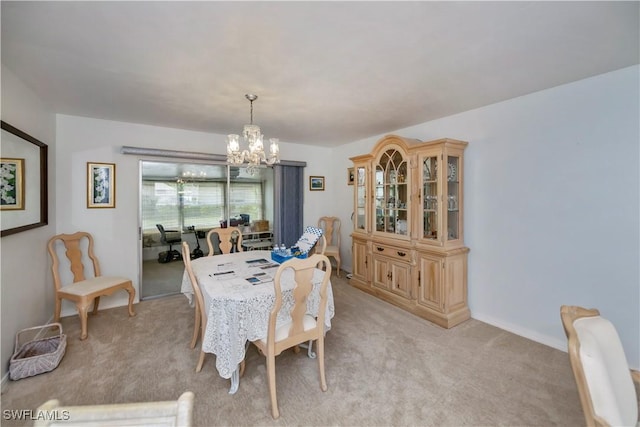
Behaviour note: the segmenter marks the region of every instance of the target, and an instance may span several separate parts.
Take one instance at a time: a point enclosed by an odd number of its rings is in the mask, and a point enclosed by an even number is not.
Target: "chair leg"
[[[76,304],[78,310],[81,323],[81,333],[80,340],[84,340],[88,337],[87,324],[87,318],[89,306],[90,302],[83,301]]]
[[[56,296],[55,300],[54,315],[54,320],[55,322],[59,322],[60,321],[61,309],[61,298],[60,298]]]
[[[326,382],[324,362],[324,338],[321,336],[317,341],[317,349],[319,369],[321,388],[323,392],[327,390],[327,386]]]
[[[339,256],[336,257],[337,263],[337,269],[336,273],[337,277],[340,277],[340,272],[341,260]]]
[[[95,298],[93,302],[93,307],[92,314],[95,315],[97,314],[98,310],[98,308],[100,300],[100,296],[99,296]]]
[[[126,289],[129,295],[128,302],[128,308],[129,316],[132,317],[136,315],[133,309],[133,304],[135,297],[135,290],[132,285],[133,284],[129,284],[129,285]]]
[[[205,356],[205,352],[201,350],[198,363],[196,368],[196,372],[200,372],[202,368]]]
[[[196,302],[195,309],[195,313],[194,328],[192,340],[190,344],[191,349],[195,348],[196,343],[198,338],[201,320],[201,316],[199,308],[197,303]]]
[[[269,355],[267,358],[267,372],[272,409],[272,415],[274,419],[279,419],[279,412],[277,402],[276,389],[275,366],[275,356]]]

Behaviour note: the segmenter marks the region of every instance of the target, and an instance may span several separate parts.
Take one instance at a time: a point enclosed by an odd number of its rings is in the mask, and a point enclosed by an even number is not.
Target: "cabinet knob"
[[[407,253],[403,252],[398,251],[397,254],[402,257],[406,256],[406,254]]]
[[[376,248],[379,252],[383,252],[384,250],[384,248],[382,247],[376,247]]]

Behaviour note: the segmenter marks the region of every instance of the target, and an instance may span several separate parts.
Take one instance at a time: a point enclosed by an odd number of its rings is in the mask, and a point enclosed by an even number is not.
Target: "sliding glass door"
[[[142,248],[141,279],[141,299],[179,293],[184,267],[179,255],[182,241],[188,241],[192,252],[198,248],[207,256],[207,245],[203,236],[211,228],[219,227],[224,223],[241,224],[249,229],[254,221],[267,221],[273,225],[274,205],[273,168],[262,168],[254,175],[249,175],[244,168],[230,167],[225,164],[219,164],[172,161],[156,161],[140,160],[140,227]],[[164,238],[159,226],[165,231]]]

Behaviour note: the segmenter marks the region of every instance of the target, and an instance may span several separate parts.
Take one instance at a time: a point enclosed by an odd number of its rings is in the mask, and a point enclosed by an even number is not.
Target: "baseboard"
[[[548,346],[567,353],[567,345],[566,340],[559,340],[555,337],[551,337],[523,327],[509,323],[497,318],[472,311],[471,317],[475,319],[499,328],[547,346]]]

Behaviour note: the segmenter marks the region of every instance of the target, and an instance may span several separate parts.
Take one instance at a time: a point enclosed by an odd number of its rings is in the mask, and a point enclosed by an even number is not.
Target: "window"
[[[165,182],[143,181],[142,190],[142,207],[143,231],[157,231],[156,224],[162,224],[165,229],[170,229],[175,230],[179,229],[181,223],[177,187],[177,182]]]
[[[142,188],[142,213],[143,231],[148,232],[157,230],[156,224],[162,224],[165,229],[184,230],[193,225],[197,228],[216,227],[225,217],[226,208],[225,197],[226,182],[196,182],[178,183],[174,181],[143,181]],[[241,214],[247,214],[252,219],[260,219],[264,218],[263,187],[261,182],[244,183],[231,183],[230,212],[231,217],[237,217]]]
[[[239,217],[240,214],[248,214],[250,219],[260,219],[264,218],[263,213],[263,192],[264,190],[261,184],[256,185],[255,183],[233,183],[232,181],[230,189],[230,213],[231,217]]]
[[[225,209],[224,196],[226,183],[216,182],[203,182],[201,183],[192,183],[182,184],[182,207],[183,219],[181,224],[184,230],[185,228],[192,225],[198,228],[210,227],[219,225],[219,221],[225,217]]]

